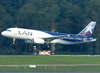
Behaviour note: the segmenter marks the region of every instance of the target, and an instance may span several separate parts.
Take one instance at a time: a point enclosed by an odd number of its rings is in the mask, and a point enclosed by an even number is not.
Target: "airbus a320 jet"
[[[96,22],[95,21],[91,21],[80,33],[76,34],[70,34],[64,33],[50,32],[46,31],[34,30],[30,29],[18,28],[9,28],[1,33],[2,35],[6,37],[13,38],[13,45],[15,40],[16,39],[21,39],[25,40],[25,42],[29,43],[42,44],[47,43],[51,43],[66,44],[74,44],[85,43],[92,42],[96,41],[96,38],[92,38],[91,36],[93,31],[96,24]]]

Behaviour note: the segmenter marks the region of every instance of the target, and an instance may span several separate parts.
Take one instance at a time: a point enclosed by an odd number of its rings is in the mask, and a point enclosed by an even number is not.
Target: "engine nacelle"
[[[43,39],[35,38],[32,40],[25,40],[25,43],[33,43],[40,44],[44,44],[45,42]]]
[[[46,42],[42,39],[36,38],[34,38],[34,43],[40,44],[44,44]]]

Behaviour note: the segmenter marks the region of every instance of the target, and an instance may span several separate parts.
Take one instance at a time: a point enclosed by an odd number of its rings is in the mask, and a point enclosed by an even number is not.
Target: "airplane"
[[[96,38],[92,38],[91,35],[92,37],[92,33],[96,24],[96,22],[95,21],[91,21],[80,33],[76,34],[72,34],[62,33],[52,32],[46,31],[34,30],[30,29],[18,28],[9,28],[6,30],[2,32],[1,31],[1,35],[5,36],[6,37],[13,38],[13,45],[15,41],[15,39],[21,39],[25,40],[26,43],[30,43],[41,44],[48,43],[46,44],[51,43],[57,44],[55,43],[60,44],[74,44],[85,43],[92,42],[96,41]]]

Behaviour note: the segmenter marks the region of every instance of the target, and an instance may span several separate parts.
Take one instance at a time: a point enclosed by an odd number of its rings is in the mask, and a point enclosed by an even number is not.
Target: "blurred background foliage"
[[[51,31],[51,24],[53,23],[55,24],[56,32],[63,33],[77,34],[78,33],[91,21],[96,21],[97,23],[96,27],[93,33],[93,37],[98,38],[96,42],[90,43],[81,44],[73,45],[64,45],[56,44],[56,54],[92,54],[90,55],[96,54],[100,54],[100,50],[99,50],[100,45],[99,40],[100,42],[100,33],[99,35],[100,29],[100,0],[0,0],[0,32],[7,29],[8,28],[12,27],[16,27],[23,28],[40,30],[47,31]],[[22,40],[16,40],[15,44],[13,46],[12,41],[12,39],[3,37],[4,36],[0,36],[0,54],[33,54],[33,45],[31,44],[27,44]]]

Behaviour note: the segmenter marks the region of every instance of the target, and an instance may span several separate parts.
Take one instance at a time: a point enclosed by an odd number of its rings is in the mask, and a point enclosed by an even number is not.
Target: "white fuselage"
[[[24,39],[29,39],[38,38],[42,38],[55,37],[51,35],[37,30],[24,29],[20,28],[10,28],[8,29],[7,30],[2,32],[1,34],[7,37],[13,38]]]
[[[39,40],[41,40],[39,41],[46,39],[46,38],[50,38],[54,37],[53,38],[58,36],[54,36],[44,32],[37,30],[33,30],[20,28],[8,28],[8,29],[2,32],[1,34],[6,37],[19,39],[30,40],[36,39],[36,41]],[[50,43],[59,43],[59,39],[55,39],[49,42]]]
[[[8,28],[8,29],[2,32],[1,34],[6,37],[18,39],[22,39],[30,41],[33,41],[33,43],[41,44],[48,43],[52,43],[67,44],[74,44],[83,43],[97,41],[93,39],[88,41],[82,41],[76,40],[76,38],[75,37],[71,38],[68,34],[59,33],[61,34],[57,33],[53,33],[53,31],[51,35],[50,33],[52,32],[41,31],[37,30],[26,29],[20,28]],[[65,35],[66,38],[69,38],[67,39],[63,39]]]

